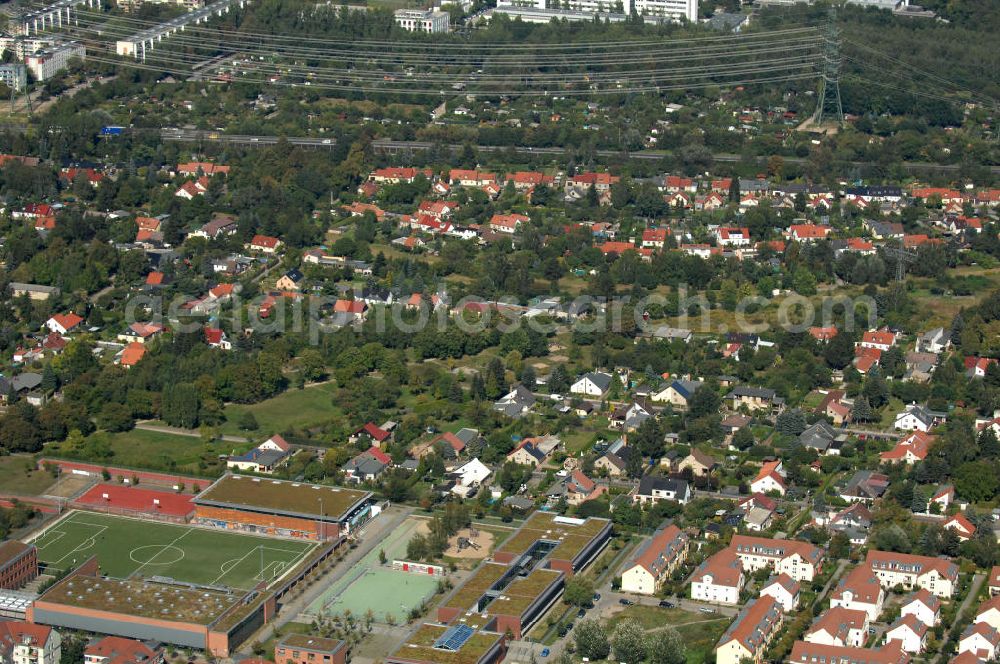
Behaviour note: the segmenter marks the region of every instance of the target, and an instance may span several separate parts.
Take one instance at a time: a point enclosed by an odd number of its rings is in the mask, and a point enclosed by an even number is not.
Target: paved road
[[[955,620],[960,620],[970,605],[978,596],[981,586],[985,579],[985,574],[981,573],[976,573],[973,578],[969,590],[958,609],[955,615]],[[944,664],[949,660],[949,655],[944,652],[942,652],[936,661],[937,664]],[[947,626],[950,632],[951,625]],[[927,661],[932,661],[929,657]]]
[[[186,429],[164,425],[152,424],[148,421],[137,421],[134,428],[149,431],[191,437],[200,437],[201,433],[198,430]],[[245,443],[251,440],[249,438],[230,435],[224,435],[220,437],[223,441],[228,442]]]
[[[214,131],[174,128],[163,128],[160,137],[166,141],[206,141],[251,146],[262,146],[273,145],[283,139],[294,145],[322,148],[333,148],[336,140],[328,138],[237,135]],[[386,153],[422,151],[433,149],[437,144],[423,141],[398,141],[387,139],[379,139],[372,142],[373,151]],[[483,152],[508,152],[512,150],[517,153],[559,156],[573,155],[573,149],[560,147],[532,147],[477,145],[476,150]],[[659,161],[670,154],[663,152],[639,151],[626,153],[617,150],[596,150],[595,154],[602,157],[623,157],[636,160]],[[939,164],[919,162],[903,162],[903,167],[912,170],[935,170],[951,172],[958,171],[961,166],[954,164]],[[727,153],[713,154],[713,160],[721,162],[739,162],[743,160],[742,155]],[[800,164],[808,161],[802,158],[783,156],[785,163]],[[871,166],[874,162],[849,162],[853,167]],[[462,150],[463,146],[455,144],[442,146],[454,151]],[[991,173],[1000,174],[1000,166],[990,166]],[[760,157],[758,161],[762,161],[767,157]]]

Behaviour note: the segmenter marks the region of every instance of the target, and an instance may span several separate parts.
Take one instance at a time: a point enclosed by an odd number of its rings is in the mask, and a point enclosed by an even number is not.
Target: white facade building
[[[411,32],[436,33],[445,33],[449,32],[450,18],[448,12],[436,10],[422,10],[400,9],[395,11],[394,16],[396,24],[400,27]]]
[[[566,9],[580,12],[613,13],[628,15],[634,13],[639,15],[666,19],[679,20],[683,19],[695,23],[698,18],[698,0],[502,0],[498,0],[497,6],[501,8],[508,7],[532,8],[541,10],[548,9]]]
[[[76,42],[68,42],[39,50],[25,56],[25,64],[35,80],[42,81],[48,80],[67,67],[71,59],[75,57],[84,59],[86,55],[86,50],[83,45]]]

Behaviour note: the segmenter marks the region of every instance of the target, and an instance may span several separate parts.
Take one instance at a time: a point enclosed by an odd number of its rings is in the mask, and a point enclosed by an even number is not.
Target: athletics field
[[[263,580],[269,582],[280,577],[304,558],[316,545],[311,542],[278,539],[80,511],[72,511],[47,529],[33,541],[38,550],[39,562],[52,573],[74,567],[93,555],[97,557],[103,574],[117,578],[162,576],[189,583],[226,586],[247,591]]]

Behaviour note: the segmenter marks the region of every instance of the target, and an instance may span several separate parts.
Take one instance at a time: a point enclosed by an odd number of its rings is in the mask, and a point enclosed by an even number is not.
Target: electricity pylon
[[[836,10],[831,8],[828,15],[828,21],[824,39],[823,73],[821,78],[819,98],[815,116],[817,125],[832,116],[839,123],[843,123],[844,119],[839,85],[840,69],[840,36],[836,21]]]

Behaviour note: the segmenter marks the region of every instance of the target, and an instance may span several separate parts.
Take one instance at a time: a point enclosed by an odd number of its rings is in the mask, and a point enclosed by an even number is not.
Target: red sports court
[[[192,495],[114,484],[98,484],[83,494],[76,502],[100,508],[107,508],[173,516],[185,517],[193,512]]]

